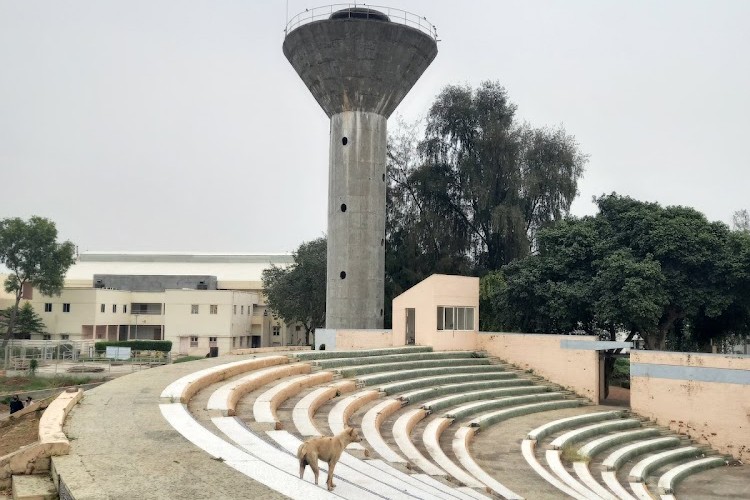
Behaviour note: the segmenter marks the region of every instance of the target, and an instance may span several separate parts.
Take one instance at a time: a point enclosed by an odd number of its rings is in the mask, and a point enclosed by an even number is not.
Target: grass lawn
[[[88,383],[92,381],[91,377],[69,376],[64,376],[51,378],[32,376],[24,377],[0,377],[0,394],[40,390]]]

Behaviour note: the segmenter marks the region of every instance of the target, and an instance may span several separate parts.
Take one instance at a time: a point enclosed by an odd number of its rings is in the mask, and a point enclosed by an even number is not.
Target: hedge
[[[120,347],[129,347],[133,350],[138,351],[153,351],[170,352],[172,348],[172,341],[162,341],[140,340],[133,340],[129,341],[97,342],[95,342],[95,351],[105,351],[107,346]]]

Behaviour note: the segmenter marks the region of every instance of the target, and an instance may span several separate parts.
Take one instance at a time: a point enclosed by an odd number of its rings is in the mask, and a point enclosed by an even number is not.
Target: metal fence
[[[94,340],[79,341],[59,340],[38,341],[32,340],[10,340],[2,356],[3,368],[9,374],[35,374],[40,376],[81,375],[96,377],[108,376],[133,372],[159,365],[171,363],[171,354],[157,351],[131,351],[129,356],[125,360],[107,356],[107,351],[96,351]]]
[[[350,9],[348,17],[360,19],[364,18],[381,19],[384,13],[391,22],[408,26],[419,30],[430,36],[437,41],[438,36],[436,27],[424,17],[399,9],[383,6],[358,3],[341,3],[307,9],[288,20],[285,30],[285,36],[295,29],[311,22],[329,19],[333,13]]]

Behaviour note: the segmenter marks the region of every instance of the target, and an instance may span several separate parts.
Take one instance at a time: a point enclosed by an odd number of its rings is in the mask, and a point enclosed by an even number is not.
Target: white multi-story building
[[[224,354],[235,348],[304,344],[304,331],[299,325],[287,325],[270,315],[263,300],[261,272],[272,265],[285,266],[292,262],[291,255],[140,253],[82,253],[66,275],[65,286],[60,296],[48,297],[36,291],[28,299],[45,322],[47,334],[33,335],[33,339],[66,340],[126,340],[143,339],[172,341],[174,353],[204,355],[213,349],[215,354]]]

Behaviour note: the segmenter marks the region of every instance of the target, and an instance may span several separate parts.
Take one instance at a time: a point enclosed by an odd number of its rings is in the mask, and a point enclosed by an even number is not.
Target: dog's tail
[[[300,461],[304,459],[307,452],[307,443],[305,442],[299,446],[297,453],[297,457]]]

